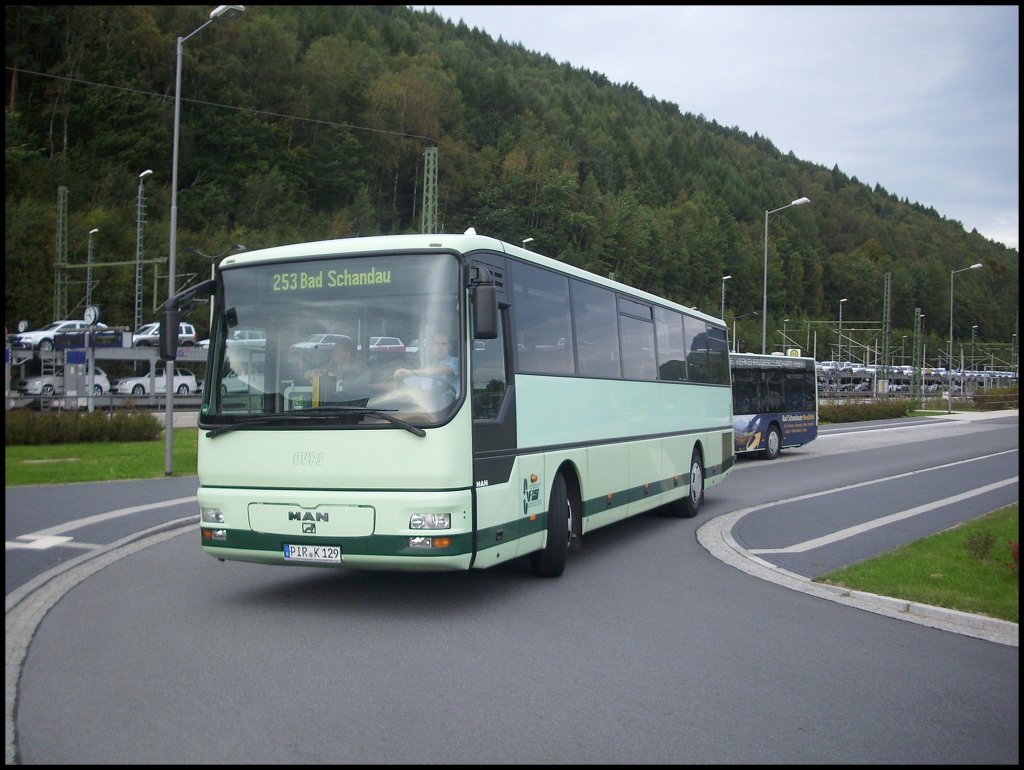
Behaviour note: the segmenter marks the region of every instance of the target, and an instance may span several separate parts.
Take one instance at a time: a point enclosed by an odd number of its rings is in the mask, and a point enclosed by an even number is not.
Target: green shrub
[[[991,388],[974,394],[973,399],[976,408],[980,410],[991,410],[1019,408],[1019,392],[1017,387],[1007,387],[1003,388]]]
[[[992,532],[987,530],[983,530],[968,536],[964,543],[964,547],[971,558],[978,560],[983,560],[987,558],[996,541],[996,535]]]
[[[152,414],[136,412],[132,413],[115,413],[110,422],[110,441],[145,441],[152,440],[158,437],[162,431],[161,423]]]
[[[899,399],[888,399],[871,402],[865,401],[859,401],[837,404],[819,404],[819,423],[836,423],[891,419],[908,416],[914,411],[920,408],[920,404],[917,400]]]
[[[38,445],[113,441],[118,442],[156,440],[161,434],[163,429],[159,420],[149,413],[117,411],[111,415],[105,412],[80,413],[67,411],[59,412],[36,412],[21,409],[8,411],[5,416],[5,445]]]

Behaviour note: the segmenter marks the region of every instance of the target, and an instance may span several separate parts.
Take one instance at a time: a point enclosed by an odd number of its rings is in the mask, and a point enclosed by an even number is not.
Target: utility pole
[[[890,355],[890,330],[891,286],[892,272],[886,272],[884,278],[882,328],[881,333],[882,339],[881,364],[875,381],[877,386],[885,388],[882,392],[887,391],[889,377]]]
[[[424,187],[421,231],[426,234],[438,233],[438,212],[437,189],[438,163],[438,147],[427,147],[424,153]]]
[[[57,215],[56,249],[55,260],[54,291],[53,321],[67,318],[68,262],[67,252],[68,234],[68,187],[59,185],[58,190]]]

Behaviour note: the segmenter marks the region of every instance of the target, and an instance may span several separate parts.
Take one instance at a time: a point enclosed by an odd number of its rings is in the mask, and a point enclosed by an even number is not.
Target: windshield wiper
[[[239,422],[220,426],[207,432],[207,437],[212,437],[236,430],[252,426],[272,424],[278,422],[298,421],[312,419],[325,419],[327,415],[306,415],[295,413],[289,413],[247,418]]]
[[[424,430],[390,414],[393,410],[386,410],[353,406],[322,406],[303,410],[304,413],[325,414],[337,413],[348,414],[361,414],[379,417],[420,437],[427,436]]]
[[[381,410],[363,407],[354,407],[334,406],[305,409],[300,412],[254,417],[230,424],[211,429],[206,435],[211,438],[234,430],[280,422],[311,420],[322,420],[330,418],[333,414],[365,414],[379,417],[420,437],[426,436],[426,431],[386,412],[391,410]]]

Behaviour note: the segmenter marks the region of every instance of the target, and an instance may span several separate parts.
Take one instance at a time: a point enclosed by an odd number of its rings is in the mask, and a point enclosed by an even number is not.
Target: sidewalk
[[[196,409],[186,410],[175,408],[172,415],[174,428],[197,428],[198,412]],[[164,410],[150,412],[159,422],[162,428],[165,424],[165,420],[166,414]]]
[[[948,419],[952,419],[971,422],[1003,417],[1014,417],[1019,416],[1019,409],[1002,409],[1004,410],[981,411],[957,411],[955,410],[951,413],[938,413],[927,416]]]

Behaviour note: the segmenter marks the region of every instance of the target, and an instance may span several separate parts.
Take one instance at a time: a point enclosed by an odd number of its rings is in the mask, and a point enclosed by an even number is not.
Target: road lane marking
[[[94,549],[100,547],[98,544],[73,542],[73,538],[66,536],[49,536],[37,537],[30,535],[22,535],[15,541],[5,541],[5,550],[17,549],[44,550],[57,546],[62,546],[87,549]]]
[[[1017,482],[1019,477],[1015,476],[1010,478],[980,487],[943,499],[898,512],[832,533],[828,535],[781,548],[750,549],[751,554],[780,554],[801,553],[846,539],[880,527],[974,497]]]
[[[64,535],[64,533],[114,519],[156,509],[197,502],[195,495],[185,497],[118,509],[66,522],[34,532],[16,536],[15,540],[5,540],[5,550],[18,549],[43,550],[54,547],[73,547],[91,549],[101,547],[95,544],[70,542],[74,539]]]

